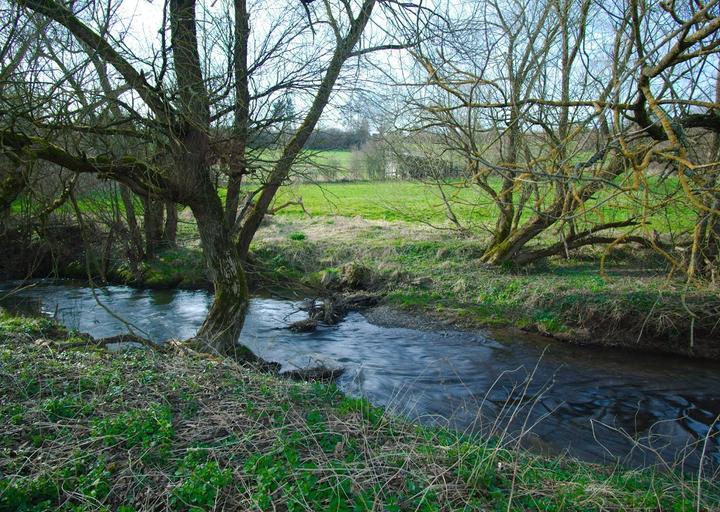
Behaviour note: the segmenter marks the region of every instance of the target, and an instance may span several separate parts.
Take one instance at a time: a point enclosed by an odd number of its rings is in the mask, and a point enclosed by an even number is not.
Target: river
[[[564,453],[587,461],[642,466],[658,464],[660,460],[682,462],[686,470],[696,471],[700,462],[714,469],[720,467],[720,363],[568,345],[540,337],[508,332],[466,332],[447,330],[430,331],[376,326],[359,313],[351,313],[338,326],[322,327],[312,333],[292,333],[286,325],[305,316],[294,301],[258,298],[252,300],[241,338],[258,356],[281,363],[286,370],[326,362],[347,369],[337,384],[346,393],[365,396],[375,404],[416,420],[502,437],[508,443],[518,442],[532,450],[551,454]],[[118,285],[95,289],[72,282],[50,283],[43,280],[4,298],[5,306],[38,309],[68,326],[101,338],[129,331],[127,323],[136,333],[156,341],[193,336],[203,319],[212,296],[204,291],[168,290],[141,290]],[[1,298],[15,283],[6,283],[0,287]]]

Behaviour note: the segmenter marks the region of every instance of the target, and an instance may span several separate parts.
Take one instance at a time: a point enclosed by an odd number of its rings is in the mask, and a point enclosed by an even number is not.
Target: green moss
[[[535,314],[534,319],[537,323],[542,331],[550,333],[557,333],[567,331],[567,327],[563,325],[562,321],[550,311],[540,311]]]

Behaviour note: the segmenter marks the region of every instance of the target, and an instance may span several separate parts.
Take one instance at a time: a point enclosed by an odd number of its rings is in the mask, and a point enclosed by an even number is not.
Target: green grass
[[[321,184],[300,183],[283,187],[274,202],[277,206],[291,199],[302,198],[305,209],[313,216],[359,216],[371,220],[404,221],[414,223],[425,222],[443,225],[448,223],[447,209],[436,185],[402,181],[382,181],[376,182],[325,183]],[[486,195],[476,188],[445,184],[443,191],[452,201],[454,213],[466,227],[473,228],[480,224],[492,225],[497,212]],[[626,219],[630,216],[643,217],[643,191],[625,193],[615,197],[613,190],[608,190],[587,204],[587,219],[592,222],[612,222]],[[657,229],[660,233],[686,231],[694,226],[695,217],[687,202],[681,197],[666,207],[647,216],[648,230]],[[669,179],[662,183],[652,182],[651,204],[658,204],[662,197],[677,192],[679,186],[676,180]],[[280,211],[280,215],[295,217],[304,216],[306,212],[299,206],[290,206]],[[532,212],[528,211],[523,218],[528,218]]]
[[[352,152],[347,150],[325,150],[321,151],[307,151],[311,156],[313,161],[315,161],[321,165],[335,166],[344,171],[349,171],[352,164]]]
[[[437,184],[402,181],[375,181],[327,182],[328,176],[322,177],[317,169],[326,167],[337,168],[337,174],[330,176],[330,180],[347,177],[354,161],[351,151],[307,151],[305,159],[297,166],[306,177],[319,179],[320,183],[302,182],[283,186],[274,201],[275,207],[292,199],[302,198],[305,210],[315,216],[359,216],[371,220],[404,221],[414,223],[448,224],[448,213]],[[651,176],[647,181],[649,189],[642,187],[634,191],[619,192],[616,188],[608,187],[586,204],[586,212],[581,212],[578,218],[581,228],[585,221],[595,223],[624,220],[631,216],[647,221],[645,232],[656,230],[661,233],[691,231],[695,223],[695,216],[676,178],[669,178],[663,181]],[[490,226],[495,222],[496,210],[489,197],[477,187],[463,185],[459,183],[442,185],[442,190],[450,201],[454,213],[465,227],[483,234],[479,226]],[[88,213],[116,208],[123,214],[124,208],[121,201],[113,201],[108,190],[92,190],[78,196],[80,209]],[[21,197],[13,203],[13,213],[18,214],[43,207]],[[297,204],[280,210],[279,215],[296,217],[305,215],[305,211]],[[275,152],[264,152],[260,157],[271,163],[278,156]],[[73,216],[71,204],[64,204],[58,213]],[[628,188],[630,183],[617,180],[615,186]],[[492,180],[490,186],[499,191],[500,180]],[[138,215],[142,216],[142,206],[139,201],[136,206]],[[545,205],[554,199],[552,192],[545,199]],[[528,209],[523,218],[528,219],[533,213]],[[220,195],[223,200],[225,191],[221,188]],[[675,198],[666,204],[667,197]],[[256,186],[249,183],[248,188]]]
[[[187,352],[165,353],[146,351],[112,354],[96,349],[66,348],[61,334],[42,346],[23,333],[34,332],[32,323],[25,329],[0,329],[0,369],[19,378],[0,380],[0,511],[73,511],[210,510],[367,511],[592,511],[596,510],[667,511],[712,510],[720,501],[718,482],[696,482],[691,475],[626,470],[583,463],[563,457],[540,457],[497,442],[444,429],[421,427],[395,417],[361,399],[342,396],[333,385],[287,381],[220,359]],[[82,404],[93,404],[91,409],[77,409]],[[31,321],[19,317],[14,324]]]
[[[433,187],[418,183],[386,181],[382,182],[364,182],[290,185],[281,189],[274,204],[281,204],[292,198],[301,197],[307,211],[314,216],[329,216],[338,215],[350,217],[359,216],[372,220],[379,220],[416,222],[420,220],[443,223],[447,220],[442,205],[438,200]],[[290,206],[279,213],[284,216],[305,216],[301,206]],[[475,218],[489,218],[491,211],[487,208],[478,208],[474,213]],[[472,194],[464,191],[463,198],[468,199]]]
[[[598,262],[602,249],[587,248],[576,253],[574,259],[553,258],[522,268],[501,268],[484,265],[479,260],[483,250],[483,241],[413,225],[370,223],[349,219],[333,218],[301,219],[276,217],[258,236],[252,248],[263,268],[279,270],[274,280],[287,283],[289,279],[303,280],[307,285],[322,288],[323,278],[342,275],[344,269],[357,265],[365,268],[371,289],[383,295],[390,304],[469,328],[513,325],[586,343],[612,343],[650,350],[701,354],[709,357],[718,352],[714,309],[720,305],[716,287],[710,284],[688,287],[682,279],[668,277],[668,268],[664,260],[649,250],[617,249],[607,258],[604,276],[600,272]],[[304,240],[293,240],[291,234],[304,233]],[[691,328],[695,337],[695,346],[690,350]]]

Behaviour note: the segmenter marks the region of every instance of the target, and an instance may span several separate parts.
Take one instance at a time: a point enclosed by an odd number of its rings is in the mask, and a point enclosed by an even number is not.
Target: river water
[[[459,332],[450,330],[428,331],[372,325],[361,313],[351,313],[338,326],[322,327],[311,333],[292,333],[286,325],[304,317],[296,302],[271,299],[253,299],[241,337],[242,341],[261,357],[282,363],[285,370],[325,363],[347,369],[337,384],[346,393],[365,396],[373,403],[418,420],[496,436],[540,452],[563,453],[589,461],[642,466],[681,461],[685,470],[696,471],[700,463],[715,472],[720,465],[720,364],[668,356],[660,356],[567,345],[539,337],[510,333]],[[67,326],[100,337],[128,332],[128,323],[135,332],[156,341],[193,336],[203,319],[212,295],[202,291],[166,290],[140,290],[118,285],[93,290],[80,284],[40,282],[6,296],[13,283],[5,283],[0,289],[5,305],[38,310],[56,317]]]

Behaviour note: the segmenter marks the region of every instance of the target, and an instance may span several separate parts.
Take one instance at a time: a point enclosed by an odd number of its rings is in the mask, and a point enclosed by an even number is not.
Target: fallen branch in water
[[[333,294],[323,298],[319,298],[308,300],[302,309],[308,312],[308,318],[292,323],[288,328],[295,332],[310,332],[316,329],[319,324],[334,325],[340,322],[349,311],[354,311],[366,309],[377,305],[380,299],[380,295],[372,293],[359,292],[350,294]]]

